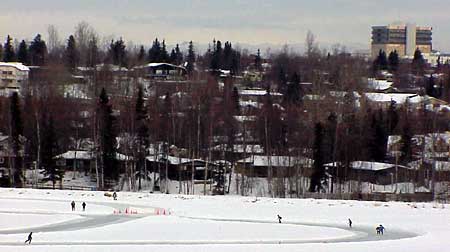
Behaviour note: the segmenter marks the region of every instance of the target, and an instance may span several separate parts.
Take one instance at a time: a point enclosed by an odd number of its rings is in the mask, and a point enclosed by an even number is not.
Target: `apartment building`
[[[26,66],[21,63],[15,62],[0,62],[0,96],[10,96],[11,93],[16,92],[20,92],[21,88],[25,85],[28,80],[29,73],[30,69]]]
[[[400,57],[412,57],[417,47],[422,53],[427,54],[431,53],[432,49],[432,27],[425,27],[417,26],[414,24],[392,24],[385,26],[372,26],[372,35],[371,52],[372,58],[376,58],[380,50],[384,51],[388,56],[391,51],[397,51]]]

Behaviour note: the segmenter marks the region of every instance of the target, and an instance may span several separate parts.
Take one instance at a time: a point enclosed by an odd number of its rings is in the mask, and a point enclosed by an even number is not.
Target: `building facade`
[[[21,63],[13,62],[0,62],[0,96],[10,96],[14,92],[19,92],[24,86],[28,80],[29,73],[30,69],[26,66]]]
[[[412,57],[416,49],[419,49],[422,53],[429,54],[432,50],[432,27],[421,27],[414,24],[393,24],[385,26],[372,26],[372,35],[371,52],[372,58],[376,58],[380,50],[384,51],[388,56],[390,52],[397,51],[400,57]]]

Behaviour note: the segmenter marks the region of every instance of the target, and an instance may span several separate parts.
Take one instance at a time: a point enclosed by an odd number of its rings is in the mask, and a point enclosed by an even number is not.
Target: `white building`
[[[26,83],[28,81],[28,77],[30,69],[26,66],[21,63],[15,62],[0,62],[0,96],[10,96],[14,92],[20,92],[20,91]]]

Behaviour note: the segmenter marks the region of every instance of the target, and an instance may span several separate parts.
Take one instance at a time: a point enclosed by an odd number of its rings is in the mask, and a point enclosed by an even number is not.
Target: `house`
[[[255,155],[236,161],[236,171],[247,176],[254,177],[268,177],[270,168],[272,168],[272,172],[273,177],[290,177],[300,173],[303,175],[308,176],[310,175],[313,162],[313,160],[304,157],[286,156],[275,156]]]
[[[93,153],[89,151],[79,150],[71,150],[54,157],[57,161],[56,160],[56,165],[59,167],[64,167],[65,169],[72,170],[82,171],[86,174],[94,168],[94,162],[92,162],[94,159]]]
[[[258,154],[262,154],[264,153],[264,149],[261,145],[257,144],[234,144],[230,147],[229,148],[227,144],[220,144],[213,147],[213,156],[219,158],[223,156],[223,153],[227,159],[230,160],[235,160],[244,158],[250,155]]]
[[[436,182],[450,182],[450,160],[442,161],[429,159],[425,158],[426,159],[420,159],[412,162],[408,164],[410,166],[414,168],[419,171],[419,180],[424,182],[424,184],[429,184],[433,176]],[[434,176],[433,173],[433,168],[434,170]]]
[[[242,89],[238,90],[238,93],[241,100],[245,102],[250,101],[262,103],[264,101],[264,97],[268,94],[266,89],[252,88],[254,89]],[[277,92],[270,92],[270,96],[271,96],[274,103],[281,103],[282,101],[283,96],[281,93]]]
[[[29,73],[30,69],[26,66],[21,63],[15,62],[0,62],[0,96],[10,96],[14,92],[20,93],[21,89],[25,87],[27,80],[28,82]]]
[[[414,135],[412,138],[412,147],[413,155],[419,158],[423,156],[427,158],[446,161],[450,154],[450,132],[444,132],[442,133],[431,133],[423,135]],[[401,148],[402,144],[400,135],[392,135],[388,137],[387,151],[389,155],[394,156],[399,155]]]
[[[346,168],[344,164],[339,162],[329,163],[324,165],[326,168],[328,173],[333,176],[336,176],[338,169],[343,168],[347,171],[346,179],[355,181],[368,182],[375,184],[385,185],[403,182],[409,182],[416,178],[416,169],[410,167],[393,164],[376,162],[364,161],[352,161]]]
[[[160,154],[156,156],[147,156],[146,159],[149,164],[148,166],[155,172],[160,172],[158,173],[164,174],[167,167],[167,174],[169,179],[174,180],[192,180],[192,171],[194,171],[194,180],[205,180],[205,170],[208,169],[206,177],[207,179],[211,178],[212,172],[217,165],[212,162],[208,162],[201,159],[193,159]]]
[[[363,94],[367,102],[375,107],[386,109],[390,106],[393,101],[395,104],[402,105],[408,103],[409,109],[416,110],[420,110],[424,108],[429,111],[440,113],[450,113],[450,105],[446,102],[427,95],[422,96],[417,94],[411,93],[379,93],[369,92]]]
[[[91,151],[81,150],[70,150],[54,157],[57,166],[66,170],[75,170],[79,172],[83,172],[86,174],[91,173],[95,168],[95,153]],[[119,163],[120,169],[124,169],[126,162],[132,161],[133,158],[120,153],[116,153],[116,159]]]
[[[148,79],[159,80],[173,80],[175,81],[186,80],[187,74],[187,70],[185,67],[179,66],[173,64],[165,63],[149,63],[142,66],[138,66],[134,68],[135,73]]]

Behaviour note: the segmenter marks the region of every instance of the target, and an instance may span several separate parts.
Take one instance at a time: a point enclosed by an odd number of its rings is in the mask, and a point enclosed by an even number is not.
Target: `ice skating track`
[[[179,216],[177,217],[198,220],[223,222],[250,223],[282,225],[290,225],[307,226],[344,229],[353,233],[352,237],[330,239],[296,240],[291,239],[257,240],[177,240],[119,241],[57,241],[45,242],[33,241],[33,245],[216,245],[239,244],[246,245],[269,244],[294,244],[317,243],[365,242],[371,241],[395,240],[416,237],[418,234],[402,230],[390,229],[383,235],[376,235],[372,226],[356,226],[351,229],[344,225],[328,224],[322,224],[303,222],[284,222],[281,224],[271,221],[240,219],[210,218],[202,218],[187,216]],[[37,227],[11,230],[0,230],[0,234],[13,234],[33,232],[48,232],[69,231],[100,227],[129,221],[138,218],[142,218],[150,215],[112,215],[89,216],[85,216],[81,219]],[[85,201],[91,204],[103,205],[119,209],[127,207],[134,207],[143,208],[144,206],[115,202],[91,202]],[[23,246],[22,242],[4,242],[0,241],[0,246]],[[26,200],[22,198],[7,198],[9,199]],[[145,206],[149,209],[153,209],[153,207]],[[53,201],[63,201],[61,200],[50,200]]]

